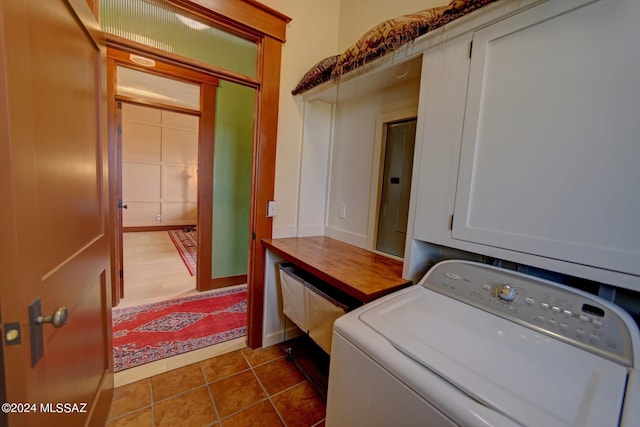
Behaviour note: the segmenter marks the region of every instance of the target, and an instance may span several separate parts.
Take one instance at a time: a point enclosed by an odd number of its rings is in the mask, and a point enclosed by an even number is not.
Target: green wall
[[[249,224],[252,159],[255,93],[254,89],[225,81],[221,81],[217,91],[214,152],[214,176],[212,242],[212,278],[217,278],[247,274],[248,258]]]

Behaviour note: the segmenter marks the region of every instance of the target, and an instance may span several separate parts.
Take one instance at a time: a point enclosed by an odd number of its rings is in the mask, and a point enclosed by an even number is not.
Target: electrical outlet
[[[161,214],[157,214],[159,215],[156,215],[156,221],[161,222]]]
[[[340,203],[339,206],[338,217],[341,219],[345,219],[346,217],[346,213],[347,207],[345,203]]]

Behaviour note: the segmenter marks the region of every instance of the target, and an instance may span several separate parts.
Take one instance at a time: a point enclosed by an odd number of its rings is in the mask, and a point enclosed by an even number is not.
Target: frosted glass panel
[[[100,0],[100,25],[105,32],[148,46],[237,72],[252,77],[256,77],[258,48],[256,43],[214,27],[187,16],[181,9],[157,0]]]
[[[117,69],[117,94],[143,100],[192,109],[193,110],[200,110],[200,89],[199,85],[195,85],[156,75],[118,66]]]

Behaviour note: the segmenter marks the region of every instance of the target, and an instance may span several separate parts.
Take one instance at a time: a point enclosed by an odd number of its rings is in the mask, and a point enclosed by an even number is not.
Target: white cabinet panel
[[[416,155],[419,155],[419,169],[414,168],[416,191],[416,210],[414,224],[414,238],[444,245],[450,236],[449,219],[452,213],[462,130],[469,65],[469,45],[472,35],[469,34],[427,51],[424,56],[421,86],[421,101],[419,111],[417,140]]]
[[[637,225],[637,213],[640,208],[640,168],[637,164],[640,159],[640,126],[639,41],[640,3],[634,0],[584,2],[559,0],[544,3],[475,33],[469,80],[452,238],[461,240],[640,276],[640,229]]]

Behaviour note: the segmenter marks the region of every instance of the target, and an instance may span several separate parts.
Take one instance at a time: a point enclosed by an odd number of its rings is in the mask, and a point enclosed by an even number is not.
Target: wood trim
[[[197,231],[198,246],[197,261],[196,288],[199,292],[212,289],[210,283],[212,275],[212,216],[213,208],[214,150],[215,128],[216,87],[209,84],[201,84],[201,107],[202,113],[199,123],[198,170],[198,183],[197,193],[198,205],[197,220],[198,224]]]
[[[142,55],[152,59],[183,68],[193,70],[193,71],[247,86],[256,88],[260,86],[260,81],[256,78],[228,70],[209,64],[144,45],[110,34],[105,34],[108,47]]]
[[[262,346],[263,323],[264,317],[265,271],[265,248],[260,244],[261,240],[272,236],[272,218],[266,216],[266,203],[274,197],[274,188],[275,166],[280,78],[281,55],[282,43],[266,36],[261,46],[261,66],[259,73],[262,78],[263,84],[256,101],[259,120],[257,120],[255,133],[256,137],[253,153],[254,170],[252,180],[252,208],[250,218],[250,228],[252,235],[249,245],[248,309],[247,342],[249,347],[258,348]]]
[[[247,275],[239,275],[235,276],[232,276],[220,278],[211,278],[211,285],[212,285],[211,289],[215,289],[220,288],[232,286],[239,285],[247,283]]]
[[[209,73],[205,73],[191,69],[175,65],[169,62],[165,62],[161,59],[149,58],[157,61],[154,67],[145,67],[137,64],[130,59],[130,52],[111,47],[107,47],[107,56],[116,60],[119,65],[124,65],[128,68],[134,69],[148,73],[160,75],[164,77],[171,76],[172,79],[177,79],[196,84],[206,83],[218,86],[219,79]]]
[[[286,25],[292,19],[252,0],[240,0],[231,2],[224,0],[173,0],[169,2],[194,13],[201,13],[216,23],[247,34],[256,34],[259,48],[257,78],[250,77],[148,47],[117,37],[106,35],[108,46],[121,48],[160,59],[165,62],[179,65],[243,85],[257,89],[256,98],[251,199],[250,230],[255,236],[249,240],[248,291],[248,317],[247,340],[251,348],[261,348],[264,311],[264,292],[265,250],[259,242],[263,238],[270,238],[272,234],[272,218],[266,217],[266,201],[273,199],[274,191],[275,165],[282,43],[285,39]]]
[[[255,31],[275,39],[282,43],[286,41],[286,24],[290,22],[291,18],[254,0],[241,0],[237,1],[219,0],[169,0],[169,2],[177,6],[208,18],[215,23],[228,29],[243,29],[247,31]]]
[[[123,102],[140,106],[146,107],[157,108],[163,110],[171,111],[189,115],[200,116],[201,112],[198,110],[194,110],[156,102],[139,98],[135,98],[127,96],[119,95],[115,95],[114,97],[116,101]]]
[[[96,19],[99,23],[99,0],[86,0],[86,2]]]
[[[190,226],[192,227],[196,225],[155,225],[153,226],[135,226],[123,227],[123,232],[142,232],[159,231],[180,230],[184,228]]]
[[[110,71],[112,88],[108,98],[115,112],[118,102],[125,102],[200,116],[199,125],[198,160],[198,225],[197,230],[198,246],[196,290],[211,290],[211,253],[213,182],[213,168],[215,121],[215,107],[216,91],[219,80],[210,74],[182,68],[175,64],[156,63],[155,69],[136,66],[131,66],[144,72],[191,81],[197,81],[200,86],[200,110],[198,111],[122,96],[117,96],[115,92],[117,76],[116,66],[120,64],[130,66],[129,54],[112,47],[107,49],[109,60],[112,67]],[[109,192],[112,200],[116,200],[118,196],[119,165],[117,155],[117,123],[110,120],[109,132],[113,139],[110,138],[110,151],[113,155],[110,171],[111,175]],[[114,292],[118,297],[114,297],[112,303],[115,307],[124,293],[123,284],[119,271],[122,267],[122,263],[112,262],[113,279],[112,284]],[[179,228],[184,226],[141,226],[123,228],[123,231],[155,231]],[[113,236],[111,243],[118,247],[112,250],[112,254],[122,247]],[[113,216],[117,215],[114,209]]]
[[[119,149],[117,128],[118,124],[118,113],[117,103],[112,101],[115,95],[116,73],[116,62],[111,58],[107,58],[107,73],[106,77],[107,93],[107,129],[108,151],[108,172],[109,176],[108,181],[109,201],[109,222],[111,231],[109,238],[110,243],[111,269],[111,285],[112,289],[111,296],[111,303],[113,307],[119,304],[120,300],[123,296],[123,283],[120,273],[123,265],[122,256],[122,243],[120,238],[121,220],[120,222],[121,213],[117,211],[118,209],[116,201],[120,196]]]

